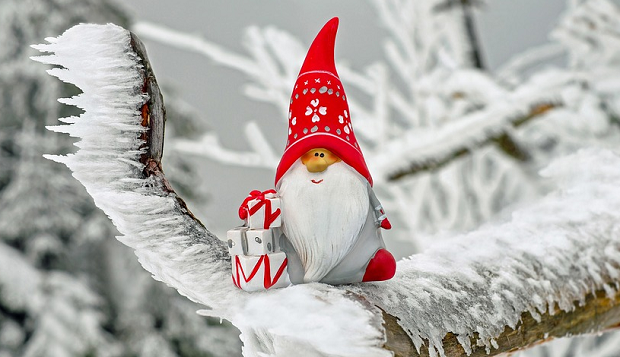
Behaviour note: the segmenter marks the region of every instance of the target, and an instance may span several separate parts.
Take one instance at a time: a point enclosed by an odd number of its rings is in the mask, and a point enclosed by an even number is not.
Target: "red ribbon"
[[[240,219],[244,220],[248,218],[248,212],[250,216],[254,214],[264,206],[266,206],[265,210],[264,229],[268,229],[271,223],[275,221],[281,212],[279,208],[272,212],[271,207],[271,201],[264,196],[270,194],[276,194],[276,191],[272,189],[261,192],[258,190],[254,190],[250,192],[249,196],[245,198],[239,209],[239,215]],[[250,209],[248,206],[249,201],[253,200],[258,200],[259,202]]]

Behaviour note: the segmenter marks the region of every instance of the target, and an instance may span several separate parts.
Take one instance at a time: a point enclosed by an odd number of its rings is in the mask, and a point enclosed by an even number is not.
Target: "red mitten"
[[[380,227],[386,230],[388,230],[392,228],[391,224],[387,218],[385,218],[385,219],[381,221]]]

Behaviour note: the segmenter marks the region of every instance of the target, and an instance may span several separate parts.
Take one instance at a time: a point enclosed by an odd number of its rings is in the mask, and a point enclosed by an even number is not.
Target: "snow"
[[[455,332],[466,351],[470,349],[469,338],[476,336],[489,351],[496,345],[494,339],[507,326],[516,327],[522,312],[529,312],[536,318],[555,307],[568,312],[590,292],[603,288],[614,294],[615,286],[605,284],[619,274],[620,256],[619,227],[620,217],[620,157],[612,151],[601,149],[584,150],[556,161],[541,173],[555,190],[534,205],[514,213],[511,221],[497,226],[485,226],[477,231],[454,238],[399,263],[396,278],[388,282],[336,287],[319,284],[311,284],[260,293],[247,293],[234,288],[230,276],[230,259],[223,243],[184,212],[173,194],[164,192],[153,178],[142,178],[142,165],[138,160],[142,142],[137,138],[141,132],[139,109],[145,99],[140,90],[143,81],[135,57],[130,48],[128,32],[114,25],[79,25],[35,48],[55,55],[36,57],[39,62],[61,65],[64,69],[51,69],[50,73],[64,81],[78,85],[84,93],[62,101],[86,110],[78,117],[65,120],[69,124],[49,129],[81,138],[76,154],[48,157],[69,167],[122,234],[118,239],[135,250],[141,263],[154,277],[177,289],[180,293],[208,307],[201,314],[226,318],[241,329],[245,356],[286,356],[300,353],[341,356],[389,356],[383,349],[383,329],[378,309],[360,301],[351,290],[396,317],[419,349],[425,339],[433,350],[443,355],[441,341],[447,332]]]
[[[583,302],[588,293],[605,288],[612,297],[616,290],[615,285],[605,283],[615,281],[620,263],[620,192],[617,188],[620,177],[620,156],[610,151],[591,148],[558,160],[541,173],[555,184],[556,190],[534,205],[513,213],[511,221],[498,226],[485,226],[474,232],[453,238],[426,251],[399,263],[396,278],[383,284],[374,284],[353,290],[367,295],[371,301],[389,313],[399,317],[401,326],[408,332],[418,347],[424,338],[442,354],[441,340],[447,332],[456,333],[467,352],[469,339],[476,331],[480,342],[491,350],[494,339],[507,327],[516,328],[522,312],[528,311],[536,319],[545,312],[553,313],[555,306],[564,311],[572,311],[575,302]]]
[[[237,312],[231,321],[244,333],[240,336],[244,344],[243,350],[245,356],[362,356],[374,357],[391,356],[389,352],[380,348],[384,341],[382,331],[380,313],[377,308],[371,307],[367,311],[363,305],[347,296],[349,293],[324,284],[312,283],[253,295]]]
[[[114,354],[113,346],[106,341],[101,329],[103,316],[96,308],[99,302],[97,297],[86,285],[63,272],[42,273],[37,270],[14,249],[0,243],[0,299],[11,311],[31,316],[34,329],[23,352],[23,356],[63,356],[84,354],[95,346],[101,346],[108,356]],[[25,334],[18,324],[3,324],[0,329],[0,341],[5,347],[18,348],[25,340]]]

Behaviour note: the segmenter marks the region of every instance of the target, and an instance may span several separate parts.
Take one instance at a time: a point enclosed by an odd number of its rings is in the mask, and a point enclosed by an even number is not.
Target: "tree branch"
[[[574,311],[560,311],[553,314],[543,314],[538,321],[529,313],[522,313],[519,325],[514,329],[507,327],[496,339],[497,347],[490,352],[483,346],[477,346],[475,337],[470,340],[472,351],[468,355],[453,333],[448,333],[442,340],[445,355],[449,357],[478,357],[498,355],[507,352],[512,352],[546,342],[556,338],[599,332],[620,327],[620,293],[611,298],[601,289],[591,295],[588,295],[584,304],[575,303]],[[399,324],[395,317],[384,312],[383,317],[385,322],[387,342],[384,347],[393,352],[395,357],[414,356],[429,356],[429,349],[424,345],[419,353],[409,337]]]
[[[492,129],[492,134],[488,136],[489,127],[479,127],[481,139],[470,141],[462,140],[451,146],[443,155],[435,153],[427,158],[421,158],[409,161],[408,165],[402,165],[388,174],[387,179],[391,181],[399,180],[408,177],[424,172],[435,171],[454,161],[455,160],[470,154],[475,150],[481,147],[489,145],[495,145],[507,155],[519,161],[527,161],[530,157],[527,150],[514,141],[509,133],[512,128],[516,128],[533,120],[538,118],[550,110],[559,107],[560,104],[552,102],[542,102],[532,106],[527,114],[521,115],[513,114],[513,117],[501,123],[498,128]],[[486,113],[492,115],[497,115],[495,108],[491,108],[483,113],[477,113],[484,117]],[[454,128],[448,128],[448,131],[454,131]],[[434,141],[433,145],[440,145]]]
[[[120,241],[134,249],[142,265],[156,278],[176,288],[182,294],[210,308],[199,313],[228,319],[241,330],[245,355],[390,356],[394,351],[398,355],[435,354],[446,356],[497,354],[557,336],[605,330],[620,324],[617,289],[620,277],[620,193],[617,189],[620,178],[620,156],[605,150],[588,150],[556,162],[543,173],[558,187],[548,197],[514,214],[512,220],[500,226],[489,226],[434,246],[425,252],[398,263],[396,278],[386,282],[346,285],[304,284],[262,293],[247,293],[234,287],[230,279],[230,258],[224,245],[194,217],[166,180],[161,167],[164,108],[144,54],[127,31],[112,25],[78,25],[46,44],[34,47],[54,55],[35,58],[42,62],[63,66],[48,71],[59,79],[78,85],[84,92],[79,96],[61,101],[85,109],[81,117],[61,119],[70,124],[49,128],[81,138],[75,155],[47,157],[67,165],[121,232]]]
[[[43,52],[54,52],[55,56],[46,56],[33,58],[41,62],[62,66],[47,71],[63,81],[77,85],[84,93],[72,98],[59,99],[64,103],[82,108],[85,112],[78,117],[60,119],[69,124],[48,128],[54,131],[67,133],[81,139],[76,145],[80,148],[76,153],[66,156],[45,156],[69,167],[77,179],[83,184],[98,206],[109,216],[121,234],[120,241],[134,249],[142,265],[158,280],[163,281],[194,301],[216,309],[225,305],[224,296],[238,293],[230,281],[230,258],[224,243],[208,231],[193,215],[165,178],[161,165],[165,116],[163,101],[142,46],[128,31],[113,25],[102,26],[86,24],[74,27],[50,44],[33,46]]]

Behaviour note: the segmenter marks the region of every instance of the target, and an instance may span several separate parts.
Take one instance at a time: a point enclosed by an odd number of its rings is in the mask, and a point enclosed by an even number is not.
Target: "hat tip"
[[[324,70],[332,73],[337,76],[334,60],[335,42],[339,21],[339,17],[333,17],[324,25],[315,38],[309,49],[301,69],[300,72],[300,76],[304,73],[315,70]]]
[[[328,21],[324,26],[323,29],[333,34],[332,36],[335,37],[335,35],[338,29],[339,23],[339,19],[338,17],[334,17]]]
[[[328,21],[326,25],[327,25],[333,28],[337,28],[339,24],[339,19],[338,17],[334,17]]]

